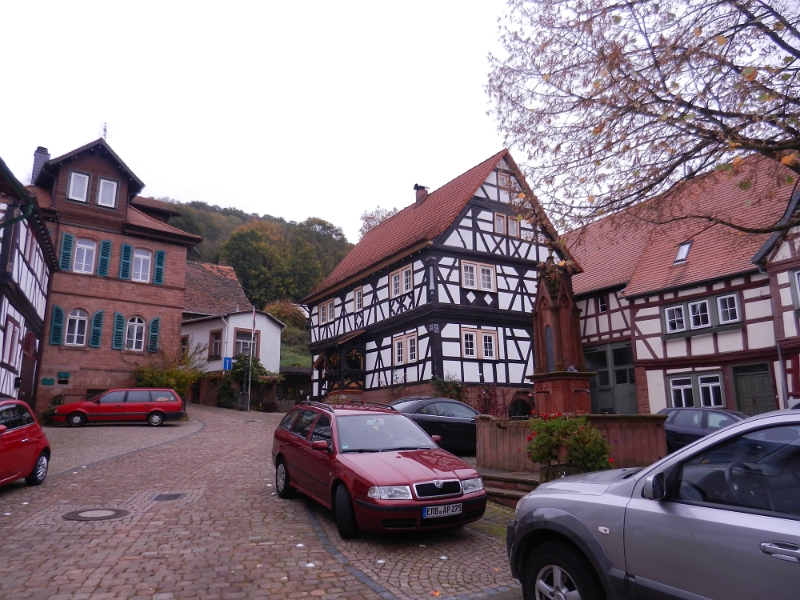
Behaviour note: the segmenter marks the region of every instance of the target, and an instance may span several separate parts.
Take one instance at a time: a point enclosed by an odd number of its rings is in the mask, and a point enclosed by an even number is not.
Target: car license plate
[[[422,517],[425,518],[434,518],[443,517],[461,514],[462,510],[462,504],[460,503],[454,504],[424,507]]]

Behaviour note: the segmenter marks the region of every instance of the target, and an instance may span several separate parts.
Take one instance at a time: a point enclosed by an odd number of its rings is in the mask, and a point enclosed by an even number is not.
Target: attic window
[[[102,178],[101,177],[98,190],[97,205],[112,208],[116,208],[117,182]]]
[[[678,249],[676,257],[674,261],[674,264],[682,263],[686,261],[691,245],[691,241],[680,244]]]
[[[70,175],[70,179],[68,193],[68,198],[72,200],[83,202],[87,202],[89,182],[89,176],[81,173],[73,172]]]

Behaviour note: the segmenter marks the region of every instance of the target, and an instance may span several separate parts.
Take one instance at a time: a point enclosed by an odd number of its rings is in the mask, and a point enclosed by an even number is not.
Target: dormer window
[[[105,207],[116,208],[117,185],[116,181],[101,178],[99,184],[97,200],[97,205]]]
[[[70,173],[70,178],[67,197],[69,199],[81,202],[87,202],[89,183],[90,179],[88,175],[75,172]]]
[[[688,241],[681,244],[678,249],[674,264],[682,263],[687,260],[688,255],[692,242]]]
[[[506,189],[510,187],[510,177],[508,173],[501,172],[497,174],[498,180],[498,186],[501,188],[506,188]]]

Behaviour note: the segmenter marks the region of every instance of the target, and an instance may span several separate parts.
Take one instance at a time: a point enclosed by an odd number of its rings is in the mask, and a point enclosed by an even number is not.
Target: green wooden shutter
[[[108,276],[112,247],[112,242],[109,240],[101,240],[100,247],[99,258],[97,268],[97,275],[102,276]]]
[[[121,249],[119,279],[129,280],[131,276],[131,270],[132,246],[127,244],[122,244]]]
[[[100,348],[101,346],[103,322],[104,318],[104,311],[102,310],[95,313],[92,318],[91,325],[91,330],[89,346],[93,348]]]
[[[70,271],[72,260],[72,253],[74,245],[74,237],[72,234],[64,233],[62,237],[59,268],[64,271]]]
[[[166,251],[160,250],[155,252],[155,266],[153,279],[153,283],[158,285],[162,285],[164,278],[165,259]]]
[[[117,350],[123,350],[125,331],[125,316],[118,312],[114,312],[114,327],[112,339],[112,349]]]
[[[61,345],[62,341],[64,324],[64,312],[62,308],[56,305],[53,305],[50,336],[50,344],[55,345]]]
[[[160,324],[160,317],[155,317],[157,318],[152,319],[149,326],[148,348],[148,352],[154,353],[158,351],[159,336]]]

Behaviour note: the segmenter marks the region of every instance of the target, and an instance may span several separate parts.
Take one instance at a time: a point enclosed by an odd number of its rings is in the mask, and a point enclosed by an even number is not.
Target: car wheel
[[[68,415],[67,420],[68,425],[74,427],[80,427],[86,424],[87,418],[85,414],[78,412],[74,412]]]
[[[32,486],[41,484],[45,479],[48,471],[49,461],[48,455],[43,451],[39,456],[31,473],[26,478],[26,483]]]
[[[164,417],[162,413],[156,412],[152,412],[148,415],[147,420],[148,424],[152,426],[160,426],[164,421]]]
[[[573,600],[605,600],[605,594],[594,570],[582,554],[576,549],[564,543],[558,542],[545,542],[533,550],[527,558],[521,580],[523,588],[524,600],[551,600],[555,598],[569,598]]]
[[[355,538],[358,534],[358,530],[352,504],[350,495],[345,485],[341,484],[336,488],[334,502],[334,513],[338,531],[341,538],[346,539]]]
[[[285,499],[292,498],[295,494],[295,489],[290,484],[290,477],[284,461],[280,460],[277,465],[276,470],[276,489],[280,498]]]

